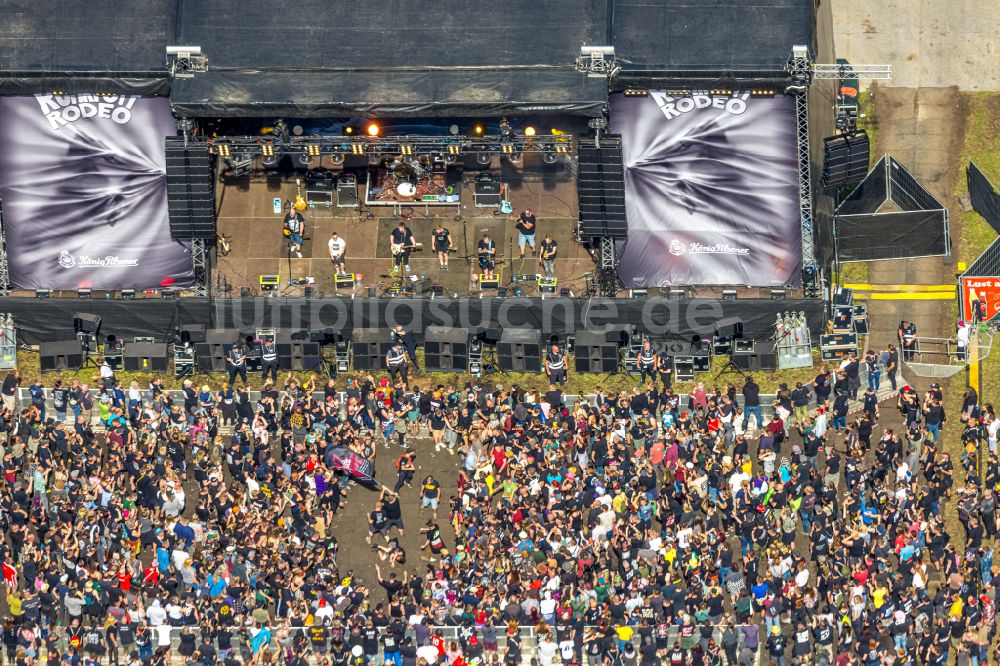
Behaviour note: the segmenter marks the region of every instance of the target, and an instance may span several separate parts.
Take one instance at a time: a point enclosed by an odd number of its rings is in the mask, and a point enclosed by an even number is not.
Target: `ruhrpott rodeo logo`
[[[60,95],[48,94],[35,96],[45,117],[49,121],[51,130],[59,130],[60,128],[84,118],[108,119],[119,125],[126,125],[132,119],[132,109],[139,96],[111,95],[102,96],[94,95]]]

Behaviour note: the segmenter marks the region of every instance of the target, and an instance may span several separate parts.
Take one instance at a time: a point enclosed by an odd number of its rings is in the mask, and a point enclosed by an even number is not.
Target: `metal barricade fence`
[[[87,627],[82,627],[74,633],[66,626],[49,627],[49,634],[36,627],[36,660],[46,656],[44,636],[55,635],[55,645],[63,655],[74,649],[82,653],[87,652]],[[163,625],[151,628],[148,652],[155,653],[158,648],[170,647],[171,663],[189,663],[178,653],[181,631],[187,631],[194,636],[196,648],[202,641],[200,628],[196,626],[185,627]],[[309,641],[309,627],[289,627],[287,633],[283,634],[280,627],[269,627],[271,637],[266,649],[280,651],[280,657],[291,649],[297,636],[305,636],[307,656],[320,657],[328,652],[314,649]],[[691,633],[683,632],[679,625],[667,625],[665,643],[670,650],[676,644],[688,651],[700,643],[703,649],[708,639],[702,637],[701,629],[707,625],[689,625]],[[482,644],[482,627],[468,627],[448,625],[430,625],[426,628],[431,636],[439,631],[446,644],[455,641],[461,645],[472,635],[476,635]],[[755,625],[733,625],[737,637],[736,654],[755,661],[763,645],[759,641],[752,645],[747,643],[747,627],[760,628]],[[534,626],[518,627],[523,661],[527,663],[538,654],[537,649],[539,637]],[[230,632],[232,649],[245,657],[249,655],[250,627],[233,626],[214,630]],[[497,641],[498,654],[505,655],[507,648],[506,626],[493,627]],[[118,661],[124,663],[131,652],[140,652],[135,643],[118,647]],[[721,627],[717,625],[713,628],[712,637],[724,657]],[[384,655],[380,639],[378,651],[376,664],[383,663]],[[632,640],[638,654],[640,635],[637,629]],[[111,663],[110,656],[105,648],[101,663]],[[577,663],[586,663],[585,655],[574,654]],[[414,628],[408,626],[406,636],[415,637]],[[653,627],[655,637],[659,628]],[[325,640],[329,646],[329,637]]]

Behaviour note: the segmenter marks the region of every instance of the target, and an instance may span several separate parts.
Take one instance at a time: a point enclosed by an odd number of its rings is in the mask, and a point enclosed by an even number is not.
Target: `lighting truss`
[[[526,136],[518,134],[504,136],[414,136],[410,135],[390,136],[326,136],[290,137],[286,140],[265,141],[255,136],[192,137],[191,143],[204,143],[209,152],[225,158],[236,155],[247,156],[261,155],[268,157],[283,155],[351,154],[358,155],[456,155],[466,153],[475,153],[493,155],[509,155],[519,153],[553,153],[564,154],[572,151],[573,136],[568,134]]]

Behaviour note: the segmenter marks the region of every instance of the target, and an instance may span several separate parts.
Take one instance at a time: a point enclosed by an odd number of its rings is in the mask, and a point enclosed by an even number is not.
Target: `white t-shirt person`
[[[331,236],[328,242],[328,247],[331,259],[336,263],[340,263],[342,261],[344,253],[346,249],[346,241],[335,234]]]

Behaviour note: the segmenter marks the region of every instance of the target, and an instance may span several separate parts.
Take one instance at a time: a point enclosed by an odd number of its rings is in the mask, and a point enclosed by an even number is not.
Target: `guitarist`
[[[341,274],[345,273],[345,260],[346,244],[345,240],[339,237],[338,233],[334,230],[328,242],[328,248],[334,268],[336,274]]]
[[[303,233],[305,221],[301,213],[293,208],[286,215],[284,219],[284,229],[289,241],[291,250],[294,251],[298,258],[302,258],[301,248],[303,241]]]
[[[488,232],[484,232],[482,239],[478,244],[478,253],[479,265],[483,274],[483,278],[490,279],[494,278],[496,247],[495,243],[490,237]]]
[[[391,232],[391,249],[394,256],[394,263],[392,271],[394,274],[399,272],[401,265],[407,273],[411,270],[408,262],[410,254],[414,246],[413,235],[404,222],[400,221],[398,227]]]
[[[519,234],[518,244],[521,258],[524,258],[526,245],[531,247],[532,256],[534,256],[536,251],[535,236],[537,221],[531,209],[525,209],[520,215],[516,224],[516,227]]]
[[[441,270],[448,270],[449,251],[452,245],[452,239],[449,230],[445,228],[438,222],[433,232],[433,246],[438,257]]]

